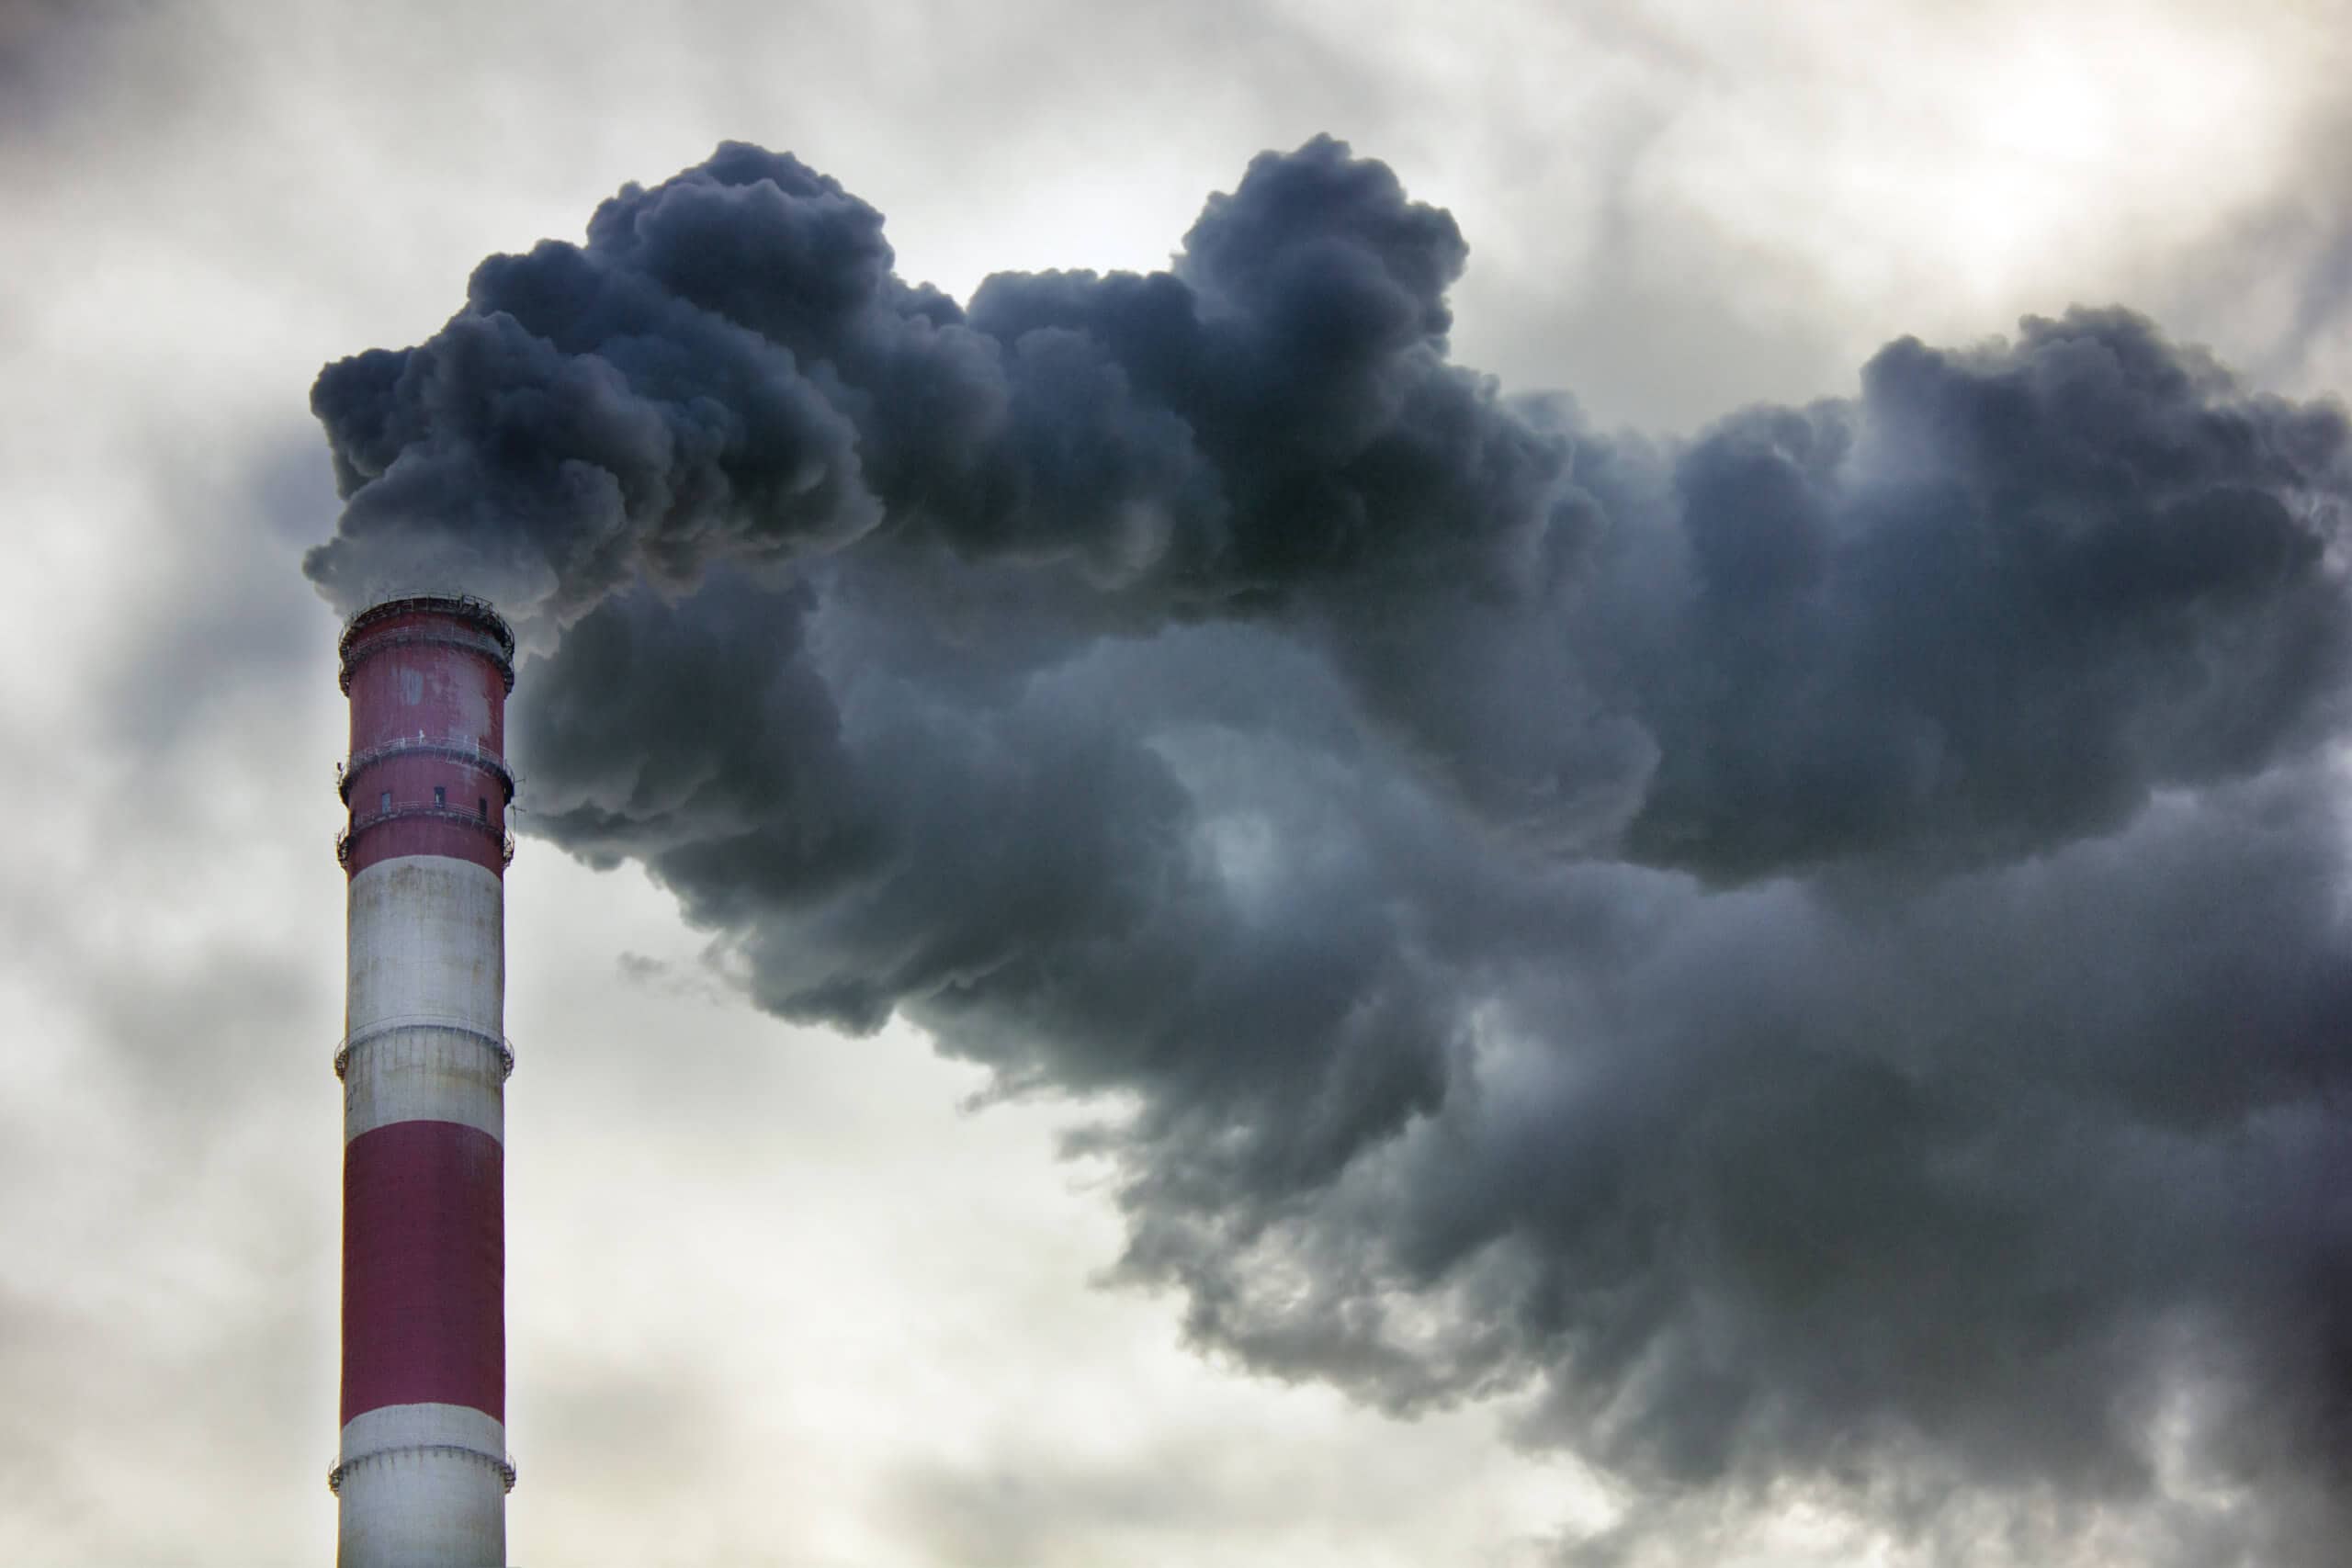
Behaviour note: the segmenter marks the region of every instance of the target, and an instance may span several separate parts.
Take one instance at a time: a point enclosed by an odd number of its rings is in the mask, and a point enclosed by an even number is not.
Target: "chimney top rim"
[[[387,597],[362,609],[345,620],[338,643],[338,652],[347,659],[353,641],[370,626],[404,614],[438,614],[472,624],[494,637],[510,662],[515,650],[515,638],[510,625],[489,600],[471,594],[446,592],[406,592]]]

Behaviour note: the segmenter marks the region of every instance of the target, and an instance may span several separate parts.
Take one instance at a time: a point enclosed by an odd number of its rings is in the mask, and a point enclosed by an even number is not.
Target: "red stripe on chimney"
[[[342,1420],[384,1405],[429,1402],[466,1405],[503,1421],[504,1385],[503,1207],[503,1151],[498,1140],[475,1128],[447,1122],[414,1121],[383,1125],[351,1141],[345,1152]]]

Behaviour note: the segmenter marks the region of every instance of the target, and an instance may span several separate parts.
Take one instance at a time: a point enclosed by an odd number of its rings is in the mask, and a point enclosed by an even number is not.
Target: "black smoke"
[[[1196,1339],[1276,1375],[1329,1380],[1395,1410],[1518,1390],[1526,1439],[1574,1446],[1648,1499],[1594,1556],[1641,1550],[1641,1528],[1813,1495],[1949,1547],[1955,1520],[1999,1520],[2011,1554],[2045,1562],[2124,1535],[2137,1556],[2307,1565],[2332,1559],[2352,1439],[2352,963],[2333,749],[2347,719],[2343,540],[2352,471],[2344,410],[2264,396],[2128,311],[2077,310],[1968,349],[1888,344],[1849,400],[1749,411],[1667,445],[1591,429],[1563,399],[1516,400],[1448,357],[1446,294],[1468,255],[1454,222],[1338,142],[1318,139],[1213,197],[1164,273],[997,275],[965,305],[898,277],[876,211],[794,160],[744,145],[600,208],[586,239],[483,262],[462,310],[427,344],[331,365],[314,389],[347,510],[308,571],[346,610],[390,588],[450,583],[497,596],[526,633],[514,734],[539,833],[595,863],[639,861],[740,960],[763,1007],[859,1031],[904,1015],[1016,1090],[1101,1095],[1124,1109],[1080,1142],[1123,1171],[1130,1277],[1181,1290]]]

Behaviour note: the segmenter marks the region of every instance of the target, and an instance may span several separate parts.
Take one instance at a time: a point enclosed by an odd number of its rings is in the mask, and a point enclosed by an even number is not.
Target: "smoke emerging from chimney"
[[[1592,1558],[1628,1561],[1709,1513],[1809,1494],[1932,1536],[1998,1520],[2019,1553],[2318,1564],[2334,1551],[2352,1439],[2352,956],[2331,743],[2346,726],[2347,427],[2342,408],[2264,396],[2128,311],[2079,310],[1964,350],[1889,344],[1849,400],[1749,411],[1663,445],[1589,429],[1565,399],[1516,400],[1448,357],[1446,294],[1468,252],[1450,216],[1408,199],[1389,170],[1327,139],[1254,161],[1159,273],[996,275],[964,305],[897,276],[877,211],[791,158],[744,145],[598,209],[585,241],[485,260],[458,314],[427,344],[331,365],[314,389],[347,511],[306,570],[345,609],[394,587],[453,585],[496,598],[533,649],[511,735],[541,834],[595,864],[639,861],[740,960],[763,1007],[859,1031],[904,1014],[1001,1081],[1133,1107],[1080,1141],[1122,1171],[1130,1277],[1180,1290],[1200,1344],[1400,1410],[1517,1389],[1526,1441],[1573,1446],[1649,1499]]]

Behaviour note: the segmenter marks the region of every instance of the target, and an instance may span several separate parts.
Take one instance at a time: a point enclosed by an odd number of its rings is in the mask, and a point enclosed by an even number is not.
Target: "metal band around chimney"
[[[466,1458],[484,1465],[501,1477],[503,1492],[511,1493],[516,1483],[517,1472],[511,1461],[464,1445],[463,1444],[413,1444],[378,1450],[340,1461],[329,1468],[327,1482],[330,1492],[339,1496],[345,1475],[359,1466],[401,1454],[446,1454]]]
[[[462,1021],[440,1017],[411,1016],[379,1021],[340,1040],[333,1058],[335,1077],[344,1078],[354,1050],[382,1036],[413,1029],[426,1029],[467,1036],[493,1052],[502,1063],[502,1079],[512,1077],[516,1059],[511,1040],[503,1035],[491,1033]]]
[[[503,759],[473,740],[435,739],[420,736],[368,748],[338,764],[336,773],[338,795],[347,805],[356,778],[366,769],[378,763],[406,756],[431,756],[453,761],[487,772],[500,782],[504,794],[503,805],[513,802],[516,789],[514,776]]]
[[[334,842],[337,863],[349,865],[358,840],[370,830],[403,820],[446,822],[487,835],[497,847],[502,865],[512,864],[516,850],[514,836],[500,820],[494,821],[480,814],[447,806],[395,803],[390,809],[355,817],[336,835]]]

